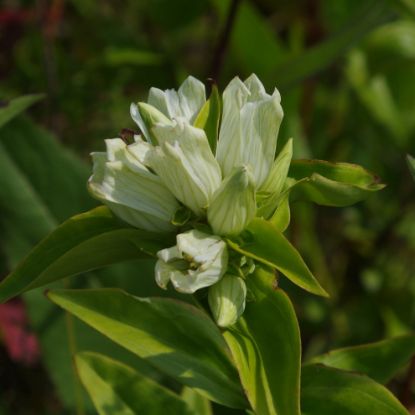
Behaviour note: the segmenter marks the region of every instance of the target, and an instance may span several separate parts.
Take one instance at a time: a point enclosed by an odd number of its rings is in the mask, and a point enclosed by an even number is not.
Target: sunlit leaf
[[[246,402],[239,384],[236,370],[231,362],[227,346],[218,329],[205,313],[188,304],[169,299],[133,297],[120,290],[112,289],[103,289],[99,290],[56,290],[48,293],[49,298],[54,302],[131,352],[139,356],[183,384],[192,388],[210,399],[231,407],[246,407]]]
[[[79,375],[97,410],[100,415],[129,415],[140,414],[157,415],[164,411],[168,408],[168,413],[174,415],[190,415],[194,413],[188,409],[186,404],[179,396],[158,384],[152,380],[143,376],[133,369],[121,363],[99,354],[90,352],[84,352],[76,354],[76,364]]]
[[[253,220],[247,229],[246,236],[238,241],[227,241],[232,249],[256,260],[279,271],[295,284],[304,289],[316,295],[327,296],[326,292],[320,285],[307,266],[298,252],[273,223],[258,218]]]
[[[249,400],[256,414],[267,415],[300,415],[300,398],[299,394],[300,382],[301,349],[300,334],[295,312],[287,295],[282,290],[273,288],[273,275],[262,270],[257,270],[255,274],[250,276],[247,280],[248,288],[255,300],[247,303],[245,312],[236,325],[225,331],[224,336],[231,350],[240,374],[241,380]]]

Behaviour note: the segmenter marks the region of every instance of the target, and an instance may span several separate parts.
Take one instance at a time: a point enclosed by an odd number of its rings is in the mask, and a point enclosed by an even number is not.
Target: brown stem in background
[[[46,0],[37,0],[38,23],[42,34],[43,44],[43,56],[46,79],[47,87],[47,100],[49,127],[60,137],[60,124],[56,114],[56,102],[59,91],[58,72],[55,51],[55,41],[59,33],[60,26],[63,18],[64,4],[64,0],[52,0],[50,3]]]
[[[408,410],[411,414],[415,412],[415,403],[413,397],[413,388],[415,384],[415,355],[411,360],[410,366],[408,370],[407,375],[402,386],[402,390],[401,394],[400,399],[402,403]]]
[[[238,8],[242,0],[232,0],[229,8],[224,28],[219,37],[218,42],[215,49],[211,66],[209,71],[208,78],[211,78],[215,80],[218,80],[222,69],[230,37],[237,13]]]

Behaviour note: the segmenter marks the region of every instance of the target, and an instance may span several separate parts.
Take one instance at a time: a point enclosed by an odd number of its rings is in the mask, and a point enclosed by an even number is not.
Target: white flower
[[[217,324],[221,327],[227,327],[236,323],[239,318],[243,313],[245,308],[247,290],[244,280],[239,277],[231,275],[225,275],[219,282],[209,288],[208,299],[210,308]]]
[[[223,112],[216,155],[225,177],[231,174],[234,168],[247,165],[252,169],[256,186],[258,189],[267,178],[274,160],[278,134],[283,115],[280,93],[276,89],[272,95],[267,94],[262,84],[255,75],[251,75],[244,83],[237,77],[232,80],[223,93]]]
[[[136,143],[127,146],[120,138],[106,140],[107,152],[93,153],[94,171],[88,182],[88,187],[92,195],[103,202],[119,217],[130,224],[142,229],[159,232],[173,230],[173,226],[170,222],[179,205],[173,195],[163,183],[159,177],[154,174],[145,166],[149,145],[138,139]]]
[[[147,140],[152,142],[151,132],[151,128],[156,121],[168,124],[168,120],[182,118],[192,124],[200,110],[206,101],[205,90],[204,84],[190,75],[182,84],[177,91],[171,89],[164,91],[157,88],[151,88],[149,94],[148,103],[131,104],[130,110],[132,118],[140,128]],[[152,114],[150,120],[148,113]]]
[[[156,264],[155,271],[156,282],[161,288],[165,288],[170,280],[176,290],[185,293],[193,293],[199,289],[213,285],[223,276],[227,268],[228,260],[228,256],[226,244],[218,237],[213,235],[209,235],[196,230],[192,230],[185,233],[179,234],[176,239],[177,243],[176,246],[159,251],[157,255],[159,259]]]
[[[225,179],[215,194],[207,212],[208,221],[215,234],[222,235],[238,235],[251,221],[255,216],[256,211],[255,192],[255,186],[252,174],[248,166],[242,166],[235,169],[231,175]]]
[[[149,156],[149,165],[157,174],[176,197],[180,201],[194,212],[197,216],[203,216],[206,209],[210,202],[214,192],[221,184],[221,170],[211,151],[205,132],[201,129],[193,127],[183,120],[177,120],[171,125],[157,125],[153,130],[158,142],[159,146],[153,148]]]

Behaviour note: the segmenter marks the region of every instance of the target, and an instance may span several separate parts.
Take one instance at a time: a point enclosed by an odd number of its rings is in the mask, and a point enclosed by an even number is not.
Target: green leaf
[[[407,161],[411,174],[415,181],[415,158],[408,154],[407,157]]]
[[[387,21],[390,14],[387,8],[385,0],[374,0],[364,3],[361,9],[351,19],[343,29],[336,34],[324,41],[296,56],[279,65],[275,72],[275,79],[277,79],[280,87],[285,88],[317,73],[327,67],[340,57],[350,48],[371,31]]]
[[[267,415],[295,415],[300,414],[300,398],[299,394],[300,386],[301,346],[299,327],[294,309],[287,295],[282,290],[273,288],[273,274],[262,270],[258,270],[247,278],[248,288],[254,297],[254,301],[248,302],[244,313],[236,325],[224,332],[224,336],[230,348],[237,366],[244,389],[256,414]]]
[[[272,224],[273,223],[280,232],[284,232],[288,227],[290,223],[291,216],[289,202],[289,191],[281,199],[277,208],[272,216],[269,220]]]
[[[168,413],[174,415],[188,415],[192,414],[184,401],[177,395],[148,378],[143,376],[133,369],[119,362],[102,355],[90,352],[84,352],[76,354],[76,366],[81,380],[88,392],[97,410],[100,415],[130,415],[139,414],[158,415],[168,408]]]
[[[221,114],[221,98],[217,86],[213,84],[211,94],[209,98],[201,109],[195,120],[194,125],[198,128],[204,129],[211,149],[213,154],[215,155],[219,132],[219,125]]]
[[[386,185],[379,183],[379,178],[358,165],[347,163],[332,163],[320,160],[296,160],[291,163],[289,177],[295,179],[296,181],[291,188],[295,193],[298,198],[312,201],[318,204],[328,206],[347,206],[365,199],[373,192],[383,189]]]
[[[301,407],[302,406],[302,415],[361,415],[367,413],[379,415],[409,415],[405,409],[389,390],[367,377],[319,365],[307,365],[303,367],[302,376]]]
[[[54,302],[128,350],[134,353],[172,377],[212,400],[231,407],[247,407],[237,377],[237,373],[231,362],[228,349],[218,329],[205,313],[188,304],[169,299],[133,297],[120,290],[112,289],[102,289],[100,290],[60,290],[49,292],[48,296]]]
[[[317,295],[328,296],[326,292],[320,285],[307,266],[298,252],[273,223],[257,218],[255,218],[247,228],[248,234],[241,243],[229,240],[228,241],[231,248],[240,253],[278,270],[294,283],[305,290]]]
[[[329,353],[315,357],[311,361],[311,363],[320,363],[334,368],[359,372],[368,376],[380,383],[384,384],[391,380],[394,376],[409,360],[415,353],[415,335],[392,338],[373,343],[351,347],[330,351]]]
[[[15,98],[7,102],[0,107],[0,127],[4,126],[8,122],[15,117],[24,111],[32,105],[42,99],[45,96],[42,94],[35,94],[31,95],[28,95]]]
[[[150,253],[154,253],[165,246],[167,242],[165,235],[160,235],[130,227],[122,223],[105,207],[98,207],[88,212],[73,217],[58,227],[48,236],[40,242],[8,277],[0,283],[0,303],[25,291],[45,285],[63,278],[115,263],[145,257]]]
[[[211,405],[209,400],[203,396],[199,394],[192,389],[188,387],[184,387],[181,396],[183,400],[187,403],[187,405],[191,410],[194,415],[213,415]]]

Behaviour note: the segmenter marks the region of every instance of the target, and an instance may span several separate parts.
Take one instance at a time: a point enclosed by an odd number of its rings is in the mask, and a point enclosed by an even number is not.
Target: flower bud
[[[149,94],[148,103],[161,111],[164,115],[170,119],[184,118],[191,124],[192,124],[206,101],[205,88],[204,84],[190,75],[182,84],[179,88],[177,92],[172,89],[164,91],[157,88],[151,88]]]
[[[133,119],[137,124],[142,132],[145,138],[150,142],[157,145],[156,139],[151,129],[158,123],[165,124],[171,124],[171,120],[164,115],[164,114],[154,107],[150,105],[145,103],[140,102],[137,104],[131,104],[130,108],[130,112]]]
[[[268,175],[274,160],[279,129],[283,116],[282,108],[280,103],[281,97],[276,89],[272,95],[267,94],[262,84],[255,75],[251,75],[243,84],[238,77],[233,79],[223,93],[223,114],[216,156],[221,166],[224,176],[230,175],[234,168],[243,165],[248,165],[252,170],[255,182],[256,188],[260,187]]]
[[[177,235],[177,242],[176,246],[162,250],[157,253],[158,259],[155,269],[155,276],[157,284],[162,288],[166,288],[169,281],[171,281],[175,289],[180,292],[187,293],[193,293],[199,289],[213,285],[222,277],[227,268],[228,260],[228,256],[226,244],[218,236],[211,235],[195,230],[190,231]]]
[[[210,309],[217,324],[221,327],[227,327],[236,323],[239,318],[243,314],[245,307],[247,290],[244,280],[239,277],[227,274],[216,284],[209,288],[208,298]]]
[[[171,125],[158,125],[153,130],[160,146],[154,148],[149,158],[150,166],[157,174],[176,197],[180,201],[194,212],[197,216],[203,216],[213,194],[219,186],[221,181],[221,173],[220,168],[211,151],[205,132],[200,129],[193,127],[183,120],[177,120]]]
[[[207,212],[208,221],[215,234],[222,235],[238,235],[251,221],[255,216],[256,211],[255,192],[255,185],[249,167],[243,166],[236,169],[231,176],[227,177],[215,193]]]
[[[143,162],[149,149],[145,142],[138,142],[128,146],[120,139],[114,139],[106,140],[107,152],[97,153],[92,154],[94,165],[93,173],[88,182],[88,187],[92,195],[108,206],[120,218],[133,226],[150,231],[162,232],[174,229],[171,220],[179,206],[177,200],[156,175],[149,171]]]

